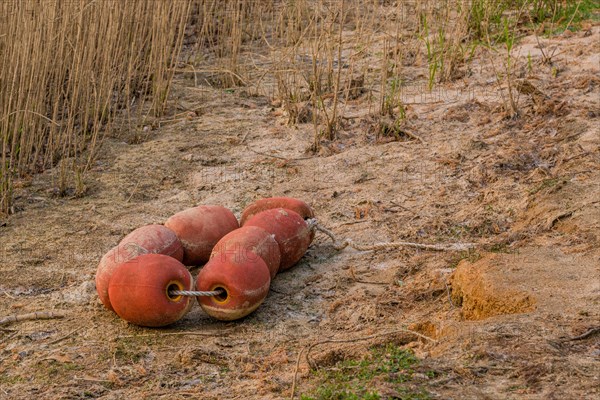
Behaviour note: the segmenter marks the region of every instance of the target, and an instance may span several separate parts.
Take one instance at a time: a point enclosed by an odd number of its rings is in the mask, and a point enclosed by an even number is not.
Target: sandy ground
[[[389,342],[412,349],[432,376],[420,374],[407,384],[427,391],[431,398],[476,399],[588,399],[600,397],[600,335],[594,333],[580,340],[566,340],[600,325],[600,131],[599,25],[568,36],[545,40],[557,49],[553,67],[542,64],[534,37],[524,38],[519,45],[522,60],[529,52],[537,68],[518,74],[543,94],[520,94],[521,118],[506,118],[486,59],[475,59],[469,74],[442,87],[440,94],[412,98],[405,129],[422,138],[377,139],[370,129],[369,113],[359,100],[345,105],[345,116],[351,116],[339,138],[315,156],[304,152],[312,141],[312,124],[287,127],[285,113],[268,99],[194,85],[193,79],[178,75],[169,112],[139,144],[128,132],[108,136],[87,181],[88,191],[84,198],[59,198],[49,189],[58,171],[50,170],[23,184],[17,194],[17,211],[0,228],[0,316],[38,311],[66,311],[65,319],[20,322],[0,327],[0,399],[57,398],[147,399],[216,398],[278,399],[290,397],[298,352],[323,339],[375,338],[349,343],[324,343],[310,352],[314,364],[326,368],[345,358],[359,357],[373,344]],[[182,321],[166,329],[146,329],[130,325],[104,309],[97,299],[93,279],[99,257],[130,231],[144,224],[164,222],[172,213],[197,204],[222,204],[238,214],[252,200],[275,194],[298,197],[312,204],[321,223],[339,235],[363,243],[402,240],[424,243],[474,242],[479,246],[474,252],[430,252],[406,249],[373,252],[335,251],[328,238],[320,234],[298,266],[276,277],[267,301],[251,316],[232,324],[213,321],[196,306]],[[304,358],[300,358],[297,393],[309,393],[318,382]],[[406,327],[437,340],[433,342],[405,332],[390,333]],[[415,80],[424,71],[414,67]]]

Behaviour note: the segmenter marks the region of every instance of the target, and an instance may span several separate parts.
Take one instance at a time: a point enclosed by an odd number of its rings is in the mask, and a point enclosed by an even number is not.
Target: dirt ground
[[[469,73],[431,94],[416,91],[408,101],[406,129],[420,138],[375,138],[368,111],[360,99],[344,105],[345,125],[338,141],[327,143],[318,155],[305,152],[314,139],[311,123],[287,127],[285,111],[266,97],[247,95],[248,91],[198,87],[188,75],[177,75],[169,113],[146,131],[146,140],[136,140],[125,131],[109,135],[87,180],[88,192],[84,198],[60,198],[49,190],[59,171],[53,169],[21,183],[17,191],[16,212],[0,226],[0,316],[41,311],[65,311],[66,318],[13,323],[0,327],[0,398],[205,399],[242,398],[251,399],[290,398],[298,353],[318,341],[371,338],[348,343],[324,343],[311,349],[312,366],[333,369],[340,360],[362,357],[372,345],[390,343],[412,350],[419,360],[418,371],[406,385],[427,392],[430,399],[591,399],[600,396],[600,335],[596,332],[578,340],[568,340],[600,325],[600,83],[600,25],[544,41],[547,46],[557,49],[553,66],[544,65],[534,36],[519,41],[521,62],[530,53],[536,68],[517,72],[539,92],[520,94],[521,118],[510,119],[501,109],[493,72],[484,59],[475,59]],[[146,329],[130,325],[102,307],[95,293],[94,274],[100,257],[130,231],[145,224],[162,223],[173,213],[197,204],[222,204],[238,215],[253,200],[274,195],[296,196],[312,204],[321,223],[339,235],[363,243],[403,240],[422,243],[473,242],[478,248],[470,252],[434,252],[406,249],[371,252],[335,251],[329,239],[320,233],[300,264],[274,279],[269,297],[257,311],[242,321],[227,323],[212,320],[196,305],[182,321],[166,329]],[[296,394],[312,393],[321,382],[303,356],[299,361]],[[382,398],[404,398],[383,383],[376,387]],[[425,65],[406,70],[416,81],[423,80]],[[423,339],[401,329],[417,331],[435,341]]]

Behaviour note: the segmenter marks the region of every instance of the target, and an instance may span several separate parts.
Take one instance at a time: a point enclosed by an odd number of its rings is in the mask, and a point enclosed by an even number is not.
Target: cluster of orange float
[[[102,303],[126,321],[143,326],[160,327],[176,322],[188,312],[193,302],[191,296],[173,295],[179,291],[199,291],[214,292],[214,295],[197,297],[199,304],[206,313],[219,320],[234,320],[244,317],[256,309],[266,298],[272,280],[279,271],[287,270],[300,260],[314,238],[314,232],[305,220],[315,217],[312,209],[303,201],[285,196],[258,200],[244,210],[239,222],[231,211],[221,206],[204,205],[184,210],[172,216],[162,225],[149,225],[136,229],[102,257],[96,273],[96,288]],[[195,281],[186,267],[195,266],[204,264]]]

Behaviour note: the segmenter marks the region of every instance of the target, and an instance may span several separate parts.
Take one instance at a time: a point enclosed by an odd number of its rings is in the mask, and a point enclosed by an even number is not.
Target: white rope
[[[337,251],[342,250],[347,247],[351,247],[359,251],[364,251],[381,250],[408,247],[434,251],[464,251],[477,247],[472,243],[434,244],[424,244],[408,242],[383,242],[366,245],[354,243],[351,239],[347,238],[340,242],[333,232],[320,225],[316,219],[312,218],[306,220],[309,229],[319,231],[330,237],[333,242],[333,246]],[[223,289],[212,291],[198,291],[172,290],[168,291],[170,296],[205,297],[217,296],[223,293]]]
[[[215,296],[219,295],[223,293],[223,290],[207,291],[195,291],[175,290],[170,290],[169,293],[170,296],[177,296],[200,297],[208,297]]]

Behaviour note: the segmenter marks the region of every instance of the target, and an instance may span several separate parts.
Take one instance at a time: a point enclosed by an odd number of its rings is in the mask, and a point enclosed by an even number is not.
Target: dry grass
[[[83,195],[86,189],[84,175],[91,165],[103,133],[110,130],[117,112],[124,112],[126,128],[135,133],[141,119],[149,113],[161,114],[181,45],[185,43],[185,59],[181,59],[177,71],[193,72],[196,83],[231,90],[242,86],[248,95],[265,95],[283,106],[289,124],[311,123],[315,138],[309,148],[316,152],[341,136],[349,109],[358,101],[368,108],[376,136],[399,136],[417,89],[419,96],[435,93],[437,86],[468,76],[472,56],[482,50],[490,54],[505,112],[514,117],[519,117],[519,103],[515,88],[518,70],[511,46],[527,28],[552,34],[572,27],[598,9],[593,0],[498,0],[392,1],[370,0],[297,0],[293,1],[197,0],[171,2],[135,1],[114,8],[110,2],[53,1],[45,2],[3,2],[0,7],[0,52],[2,59],[0,74],[0,131],[2,142],[0,173],[0,212],[9,213],[14,181],[58,164],[57,192],[61,195]],[[415,81],[415,75],[425,65],[429,74]]]
[[[166,101],[173,72],[170,68],[178,56],[189,11],[189,1],[168,2],[138,1],[118,4],[102,1],[54,1],[41,2],[27,1],[5,1],[0,3],[0,138],[0,213],[11,212],[12,189],[16,178],[23,178],[58,164],[60,172],[56,185],[60,194],[82,195],[85,191],[84,174],[90,168],[104,131],[109,131],[117,113],[125,110],[130,120],[135,116],[142,116],[141,100],[149,100],[151,107],[145,111],[160,114]]]
[[[428,1],[352,1],[300,0],[292,2],[256,2],[204,0],[199,2],[194,13],[197,38],[194,72],[205,78],[201,82],[226,88],[242,85],[252,87],[254,93],[266,95],[281,103],[287,115],[288,124],[312,123],[314,127],[313,151],[318,151],[322,144],[336,139],[349,104],[360,96],[376,118],[392,119],[395,125],[405,118],[404,90],[407,85],[403,70],[426,62],[429,66],[429,91],[437,84],[456,79],[475,48],[468,40],[473,30],[472,2],[456,0],[442,2]]]
[[[318,151],[322,143],[336,140],[349,103],[360,96],[376,118],[384,118],[397,127],[406,116],[404,91],[413,84],[433,93],[437,86],[468,76],[470,61],[478,50],[489,52],[491,56],[502,54],[505,59],[497,68],[497,83],[507,114],[515,116],[520,112],[514,88],[515,82],[512,46],[524,30],[537,28],[551,32],[572,27],[572,21],[580,19],[594,8],[592,0],[506,0],[384,1],[376,0],[362,1],[300,0],[290,1],[199,0],[193,12],[197,39],[195,48],[194,73],[204,78],[201,83],[224,88],[246,86],[251,93],[266,95],[281,104],[287,114],[288,124],[313,123],[314,129],[313,151]],[[428,75],[423,82],[407,82],[405,69],[419,67],[424,64],[428,66]]]

